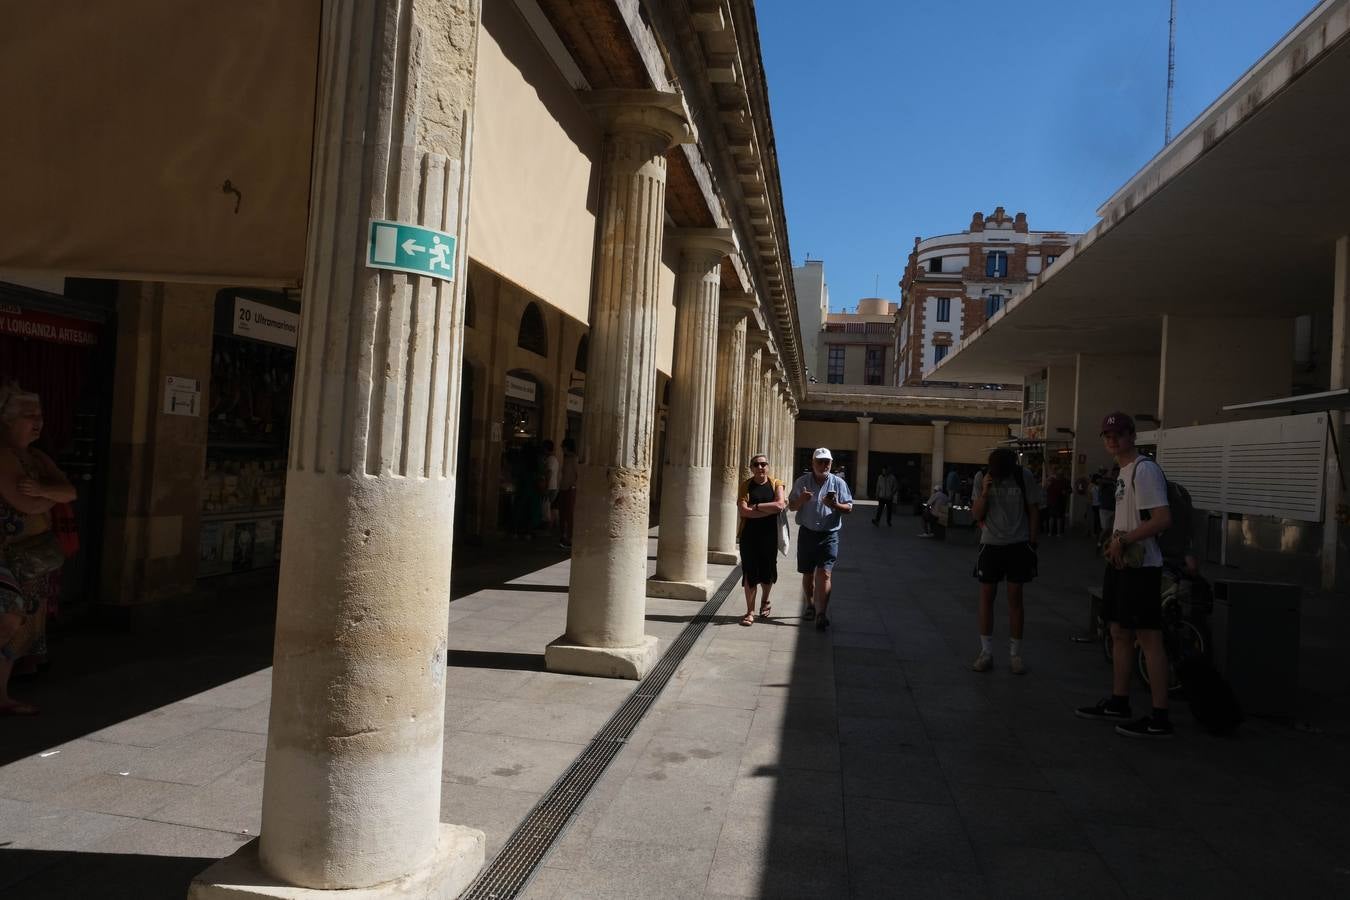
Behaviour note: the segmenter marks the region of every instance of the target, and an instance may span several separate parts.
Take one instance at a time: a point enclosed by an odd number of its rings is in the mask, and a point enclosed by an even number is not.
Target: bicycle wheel
[[[1181,661],[1192,655],[1204,655],[1206,651],[1206,642],[1203,632],[1190,622],[1182,620],[1168,626],[1164,633],[1163,641],[1168,661],[1168,694],[1178,693],[1183,686],[1179,673],[1179,666]],[[1137,654],[1137,669],[1145,685],[1151,687],[1145,656],[1141,648]]]

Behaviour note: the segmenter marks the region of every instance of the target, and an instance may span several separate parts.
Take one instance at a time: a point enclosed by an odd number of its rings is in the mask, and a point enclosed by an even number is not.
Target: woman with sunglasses
[[[757,453],[750,461],[751,477],[744,483],[738,502],[741,529],[739,542],[747,611],[740,621],[741,626],[751,627],[755,619],[755,602],[757,586],[762,590],[760,616],[767,619],[771,612],[770,593],[777,579],[777,556],[778,550],[777,515],[786,505],[783,482],[769,477],[767,456]]]

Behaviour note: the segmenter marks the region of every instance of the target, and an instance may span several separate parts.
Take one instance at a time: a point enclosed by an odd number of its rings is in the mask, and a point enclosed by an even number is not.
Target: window
[[[518,331],[518,346],[541,356],[548,356],[546,328],[542,314],[537,304],[531,302],[526,307],[521,318]]]
[[[927,262],[927,271],[931,273],[942,273],[942,261],[941,257],[935,257],[929,259]]]
[[[999,294],[991,294],[986,297],[986,306],[985,313],[987,319],[991,318],[1002,308],[1004,297]]]
[[[846,348],[842,345],[830,345],[828,350],[827,383],[840,384],[844,383],[845,353]]]
[[[934,347],[934,363],[935,365],[945,358],[950,347],[946,345],[939,345]]]
[[[986,259],[986,277],[1002,278],[1007,277],[1008,267],[1008,255],[1006,251],[995,251],[987,254]]]
[[[1057,260],[1058,256],[1056,255],[1048,255],[1044,257],[1044,266],[1047,268]]]
[[[949,298],[938,298],[937,303],[936,322],[950,322],[950,307],[951,303]]]
[[[866,350],[865,363],[865,385],[883,385],[885,370],[885,346],[868,346]]]

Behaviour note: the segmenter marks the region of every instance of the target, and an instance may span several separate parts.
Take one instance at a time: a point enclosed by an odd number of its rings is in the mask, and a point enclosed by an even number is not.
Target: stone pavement
[[[1110,676],[1098,647],[1069,641],[1082,627],[1085,585],[1097,577],[1097,565],[1081,539],[1046,540],[1040,579],[1028,592],[1027,676],[1014,677],[1006,670],[1006,616],[997,625],[998,667],[982,675],[965,669],[975,652],[971,532],[954,532],[948,543],[917,540],[913,518],[873,529],[862,510],[847,522],[829,634],[799,627],[796,581],[784,564],[773,621],[740,628],[741,594],[734,591],[545,861],[527,897],[1344,896],[1350,894],[1349,735],[1250,719],[1235,740],[1202,733],[1177,704],[1178,738],[1163,745],[1126,741],[1105,725],[1075,720],[1070,709],[1103,694]],[[0,729],[0,886],[5,897],[181,897],[191,875],[257,833],[270,670],[260,670],[112,724],[90,709],[87,732],[64,720],[62,741],[18,755],[8,751],[31,723],[7,719]],[[632,689],[633,684],[542,672],[542,646],[562,630],[568,563],[533,550],[540,567],[524,575],[516,552],[510,579],[453,602],[442,818],[485,829],[490,855]],[[57,719],[91,696],[160,691],[160,685],[125,680],[101,687],[92,674],[60,697],[41,696]],[[651,599],[647,631],[669,642],[698,610],[696,603]],[[202,655],[249,669],[238,646],[219,647],[204,635]],[[1320,696],[1316,708],[1344,717],[1347,696]]]

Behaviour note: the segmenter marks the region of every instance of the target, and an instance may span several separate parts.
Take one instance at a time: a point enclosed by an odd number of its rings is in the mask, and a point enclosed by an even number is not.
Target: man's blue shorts
[[[837,560],[839,541],[839,530],[820,532],[800,527],[797,536],[797,553],[798,573],[807,574],[818,568],[830,571]]]

